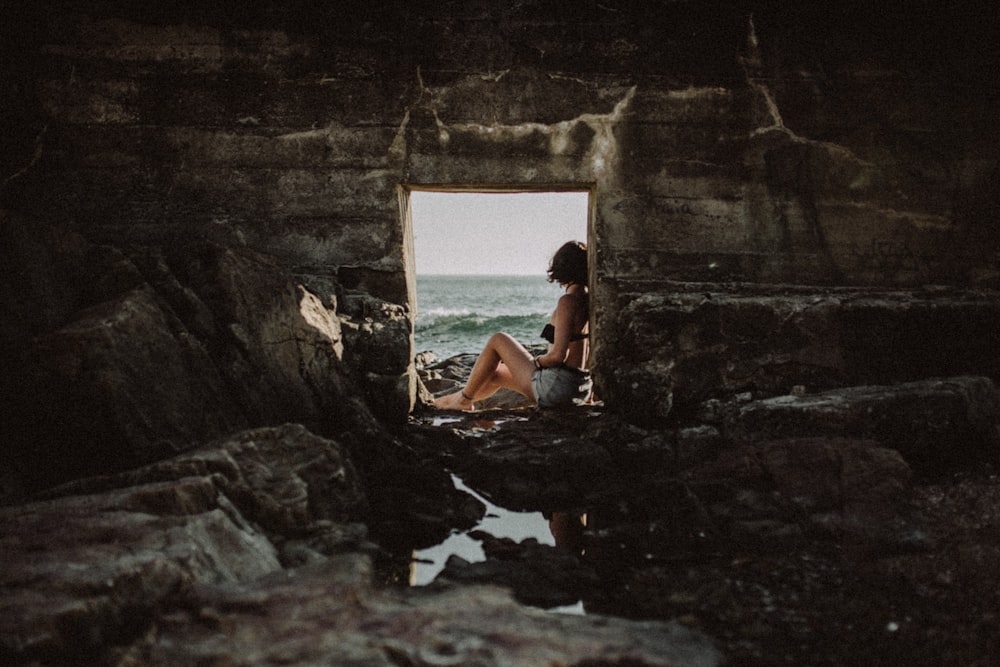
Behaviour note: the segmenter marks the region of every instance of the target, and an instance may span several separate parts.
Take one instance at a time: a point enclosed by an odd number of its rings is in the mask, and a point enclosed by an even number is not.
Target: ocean
[[[417,275],[417,315],[415,327],[415,349],[417,353],[431,351],[441,360],[463,353],[479,353],[490,336],[499,331],[509,333],[525,345],[545,344],[539,334],[549,319],[563,290],[558,284],[548,282],[545,276],[494,276]]]

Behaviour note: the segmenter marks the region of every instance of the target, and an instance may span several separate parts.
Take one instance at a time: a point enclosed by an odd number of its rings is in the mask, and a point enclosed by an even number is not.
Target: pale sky
[[[512,275],[544,275],[551,257],[562,244],[570,240],[587,241],[588,192],[503,193],[497,194],[413,191],[411,198],[416,267],[418,275],[454,274],[459,275],[501,274]]]

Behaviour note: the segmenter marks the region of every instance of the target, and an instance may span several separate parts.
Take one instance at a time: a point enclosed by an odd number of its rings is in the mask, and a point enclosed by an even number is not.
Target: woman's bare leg
[[[435,399],[435,408],[452,410],[474,410],[474,401],[489,397],[502,387],[514,390],[530,398],[534,398],[531,386],[531,377],[535,369],[530,353],[511,336],[505,333],[497,333],[490,338],[474,365],[467,382],[463,390]]]

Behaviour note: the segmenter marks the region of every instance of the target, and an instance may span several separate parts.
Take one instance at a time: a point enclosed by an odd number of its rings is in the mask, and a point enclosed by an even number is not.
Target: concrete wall
[[[996,234],[998,151],[996,85],[989,76],[991,29],[971,5],[950,13],[923,6],[901,12],[824,3],[537,2],[275,2],[252,8],[225,2],[206,8],[187,2],[153,9],[112,2],[85,7],[51,2],[20,11],[5,90],[27,100],[4,111],[19,130],[6,143],[4,206],[72,227],[97,244],[170,247],[192,237],[269,254],[345,320],[345,354],[373,402],[391,419],[407,412],[413,395],[409,310],[414,290],[405,205],[407,187],[515,189],[584,188],[591,190],[595,375],[610,406],[625,406],[640,392],[639,411],[666,416],[675,386],[668,343],[652,334],[637,340],[635,331],[656,329],[655,317],[642,323],[642,296],[672,294],[681,284],[747,292],[761,285],[909,287],[931,283],[983,288],[1000,284],[1000,243]],[[650,350],[638,357],[620,341]]]

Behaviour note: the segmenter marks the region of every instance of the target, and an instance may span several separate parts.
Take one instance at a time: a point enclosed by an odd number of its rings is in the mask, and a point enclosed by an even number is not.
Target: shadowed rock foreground
[[[5,662],[178,665],[222,661],[232,664],[462,664],[521,665],[572,664],[717,665],[721,657],[706,637],[676,623],[556,615],[520,606],[502,589],[480,586],[424,591],[379,587],[371,566],[380,549],[368,541],[364,525],[344,522],[364,499],[357,477],[338,445],[292,425],[249,432],[164,462],[115,477],[93,479],[49,492],[50,498],[0,511],[0,541],[4,555],[0,631]]]
[[[503,507],[546,511],[559,547],[470,533],[484,545],[486,560],[477,564],[451,558],[439,578],[459,582],[504,582],[523,602],[553,607],[580,600],[587,612],[641,619],[675,619],[712,637],[730,664],[766,665],[991,664],[1000,653],[996,637],[1000,622],[1000,478],[997,474],[1000,416],[997,389],[987,378],[965,377],[881,386],[857,387],[756,400],[746,395],[702,405],[704,421],[659,431],[630,425],[596,407],[569,413],[495,411],[468,416],[450,424],[452,444],[441,457],[464,481]],[[585,517],[586,527],[555,533],[566,517]],[[440,447],[440,426],[426,426],[428,446]]]
[[[756,399],[744,395],[704,403],[700,421],[652,430],[627,423],[597,405],[570,410],[498,409],[465,415],[428,412],[394,435],[383,433],[382,447],[396,447],[399,467],[366,459],[367,472],[381,465],[381,484],[357,472],[349,449],[296,425],[252,429],[134,470],[67,483],[0,511],[0,542],[4,555],[0,632],[4,660],[11,663],[186,664],[222,660],[236,664],[609,664],[664,665],[775,664],[857,665],[903,660],[918,664],[989,664],[997,656],[1000,488],[995,466],[1000,445],[1000,393],[986,377],[955,378]],[[428,547],[455,530],[469,531],[483,515],[482,503],[452,485],[449,472],[503,508],[543,511],[551,520],[556,546],[468,533],[484,545],[485,559],[477,563],[451,557],[431,586],[407,587],[411,549]],[[587,615],[573,617],[543,609],[580,603]]]
[[[63,2],[6,3],[0,38],[0,389],[0,661],[5,664],[768,665],[995,665],[1000,663],[1000,482],[997,478],[1000,362],[1000,157],[995,2],[857,3],[804,0],[626,3],[271,0],[203,3]],[[566,413],[535,411],[507,394],[476,415],[430,414],[420,401],[459,384],[470,360],[418,369],[413,344],[418,301],[410,191],[587,191],[592,369],[602,403]],[[483,546],[483,559],[450,557],[432,585],[408,587],[412,553],[458,532]],[[483,500],[550,516],[551,538],[511,541],[485,532]],[[555,605],[583,609],[582,618],[542,611]]]

